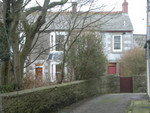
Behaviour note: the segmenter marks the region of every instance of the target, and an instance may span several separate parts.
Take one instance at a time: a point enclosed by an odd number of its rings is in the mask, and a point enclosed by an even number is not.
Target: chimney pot
[[[77,2],[72,2],[72,11],[73,15],[76,14],[77,10]]]

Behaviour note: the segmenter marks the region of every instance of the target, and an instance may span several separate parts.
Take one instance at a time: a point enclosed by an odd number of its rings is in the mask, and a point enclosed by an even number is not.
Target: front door
[[[115,70],[117,70],[116,65],[116,63],[109,63],[108,66],[108,73],[109,75],[116,74],[117,71]]]

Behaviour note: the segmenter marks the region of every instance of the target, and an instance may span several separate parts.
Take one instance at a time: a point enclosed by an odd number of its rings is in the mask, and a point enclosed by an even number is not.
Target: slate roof
[[[101,31],[133,31],[133,27],[129,17],[128,14],[124,13],[120,13],[120,14],[113,15],[111,14],[107,15],[102,21],[106,24],[103,24],[101,27],[100,25]],[[109,21],[106,21],[107,20]]]
[[[134,46],[138,46],[142,48],[143,48],[146,42],[146,35],[144,34],[133,34],[134,44]]]
[[[53,21],[49,23],[47,22],[53,18],[54,18],[57,13],[51,12],[50,14],[50,11],[47,15],[46,22],[42,27],[43,30],[47,24],[51,25],[47,27],[46,30],[57,30],[59,31],[64,30],[68,30],[68,29],[73,27],[75,19],[76,19],[75,29],[81,29],[79,28],[88,26],[87,30],[88,29],[91,28],[95,30],[102,31],[133,31],[133,27],[129,17],[128,14],[120,12],[91,12],[87,14],[88,13],[84,12],[77,13],[74,17],[71,12],[63,12]],[[36,19],[37,15],[38,14],[33,14],[34,19]],[[76,18],[77,16],[77,20]],[[84,22],[84,26],[83,24]]]

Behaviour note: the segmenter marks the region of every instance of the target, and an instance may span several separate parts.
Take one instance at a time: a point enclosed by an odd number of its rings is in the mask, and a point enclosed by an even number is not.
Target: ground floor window
[[[62,65],[61,64],[57,64],[56,67],[56,73],[57,81],[59,82],[61,79],[62,67],[61,69]]]
[[[36,72],[35,70],[36,74],[36,77],[42,77],[43,69],[43,65],[41,64],[36,64],[36,70],[35,68]]]
[[[56,64],[55,63],[51,63],[50,66],[50,74],[51,82],[54,82],[56,79]]]
[[[50,65],[50,74],[51,82],[59,81],[58,82],[61,80],[61,73],[62,71],[61,64],[54,62],[53,61]]]

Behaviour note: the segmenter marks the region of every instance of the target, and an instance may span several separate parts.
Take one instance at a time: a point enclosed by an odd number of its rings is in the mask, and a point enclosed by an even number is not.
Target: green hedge
[[[2,96],[2,108],[4,113],[52,113],[53,111],[57,111],[62,108],[78,101],[86,98],[91,97],[102,94],[103,93],[107,93],[108,91],[112,93],[115,92],[119,92],[119,89],[115,84],[108,82],[113,79],[110,77],[107,77],[111,79],[108,79],[104,80],[106,82],[102,82],[103,80],[101,79],[96,79],[85,81],[77,81],[69,83],[66,83],[58,85],[33,89],[16,92],[4,94]],[[114,91],[109,91],[112,89]],[[116,81],[117,78],[114,79]],[[110,85],[107,84],[109,83]]]

